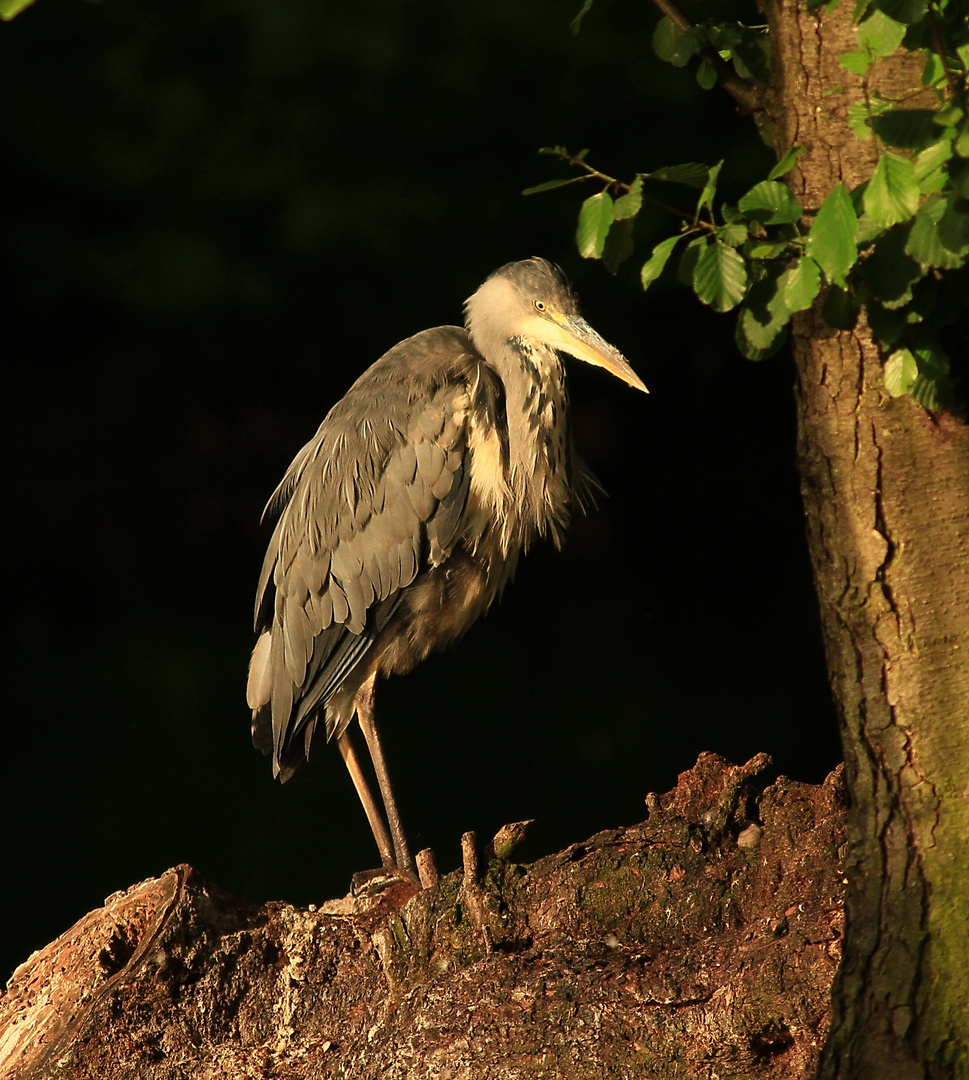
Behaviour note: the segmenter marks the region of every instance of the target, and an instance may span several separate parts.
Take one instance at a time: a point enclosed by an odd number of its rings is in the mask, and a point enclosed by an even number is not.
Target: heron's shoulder
[[[457,381],[473,380],[483,362],[465,329],[455,326],[439,326],[422,331],[400,342],[389,350],[359,378],[353,389],[368,391],[390,384],[397,388],[407,388],[409,399],[416,400],[432,396],[441,388]]]
[[[289,502],[297,489],[321,490],[328,484],[341,485],[347,475],[376,477],[414,428],[421,428],[421,418],[425,411],[443,419],[468,408],[461,405],[462,393],[487,388],[483,397],[490,401],[501,391],[496,378],[475,349],[466,330],[456,326],[442,326],[425,330],[398,343],[365,371],[328,413],[313,438],[300,450],[267,506],[267,513],[277,512]]]

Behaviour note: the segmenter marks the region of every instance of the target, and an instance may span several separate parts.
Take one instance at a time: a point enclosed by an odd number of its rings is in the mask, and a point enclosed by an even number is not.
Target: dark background
[[[731,317],[715,317],[672,281],[641,293],[636,259],[615,277],[576,256],[572,234],[582,188],[522,199],[521,189],[562,172],[538,147],[565,143],[614,175],[727,155],[724,195],[735,197],[770,168],[772,157],[722,94],[701,92],[690,73],[659,63],[648,45],[656,15],[647,3],[598,0],[577,39],[568,30],[574,7],[551,0],[324,5],[315,0],[105,1],[43,0],[0,30],[3,360],[8,471],[6,704],[3,975],[111,893],[185,860],[238,896],[309,903],[345,893],[351,873],[376,864],[371,837],[337,754],[325,747],[283,788],[250,745],[244,691],[255,581],[268,535],[259,512],[289,461],[354,377],[394,342],[426,326],[460,321],[462,300],[499,264],[538,253],[560,262],[575,280],[592,324],[627,355],[653,391],[647,399],[593,369],[572,370],[576,441],[610,493],[593,516],[576,524],[564,554],[542,549],[527,557],[504,601],[454,650],[383,686],[377,702],[404,819],[414,848],[433,846],[444,871],[457,865],[462,831],[488,838],[506,821],[538,819],[522,857],[533,858],[604,828],[641,820],[646,792],[667,789],[703,749],[740,761],[763,749],[793,778],[817,782],[838,758],[796,485],[790,360],[748,364],[733,349]],[[646,245],[671,229],[670,218],[644,212],[637,238]]]

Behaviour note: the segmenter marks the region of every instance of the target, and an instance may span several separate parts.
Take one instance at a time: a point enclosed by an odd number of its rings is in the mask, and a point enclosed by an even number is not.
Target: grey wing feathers
[[[443,561],[457,540],[468,492],[466,421],[478,364],[462,330],[439,327],[400,344],[366,373],[325,419],[313,440],[297,456],[269,504],[282,506],[261,573],[256,602],[257,629],[271,634],[268,644],[254,653],[249,698],[254,711],[254,741],[268,750],[270,713],[276,765],[298,763],[304,753],[298,737],[360,661],[396,608],[399,595],[426,566]],[[436,360],[422,380],[420,364],[407,355],[408,346],[417,357]]]

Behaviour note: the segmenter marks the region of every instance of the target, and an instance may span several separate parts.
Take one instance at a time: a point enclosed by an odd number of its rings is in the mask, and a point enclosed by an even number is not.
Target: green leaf
[[[647,179],[678,183],[695,188],[703,188],[709,178],[710,170],[707,166],[693,162],[664,167],[642,175]]]
[[[708,242],[708,236],[702,235],[690,240],[680,257],[677,268],[677,278],[681,284],[690,288],[694,288],[694,272],[700,253],[706,246]]]
[[[722,313],[732,309],[744,298],[747,284],[747,274],[744,258],[733,248],[715,239],[700,251],[694,271],[693,283],[697,297],[715,310]]]
[[[769,340],[766,345],[762,346],[755,344],[748,332],[757,326],[747,308],[741,308],[737,318],[735,337],[736,344],[743,355],[748,359],[754,361],[763,361],[775,355],[785,345],[788,335],[788,325],[784,324],[779,329]]]
[[[938,223],[938,232],[940,240],[944,247],[955,254],[962,256],[969,254],[969,202],[956,196],[949,196],[946,200],[946,207]]]
[[[915,357],[908,348],[902,348],[894,351],[885,362],[883,376],[886,389],[894,398],[909,393],[918,375],[918,367]]]
[[[867,186],[863,200],[866,214],[871,220],[885,228],[907,220],[917,212],[920,196],[919,186],[912,163],[908,160],[892,153],[886,152],[880,158]]]
[[[910,391],[911,397],[927,410],[938,411],[942,409],[940,387],[937,382],[920,372]]]
[[[821,274],[817,263],[808,256],[804,256],[789,265],[783,272],[778,280],[776,296],[779,300],[784,310],[792,315],[811,307],[821,289]]]
[[[867,141],[872,139],[872,122],[875,117],[891,108],[891,102],[882,98],[876,93],[871,93],[867,96],[859,98],[851,103],[848,108],[848,125],[853,135],[860,141]]]
[[[938,340],[931,336],[925,334],[912,349],[918,368],[918,375],[909,390],[910,395],[926,409],[935,410],[952,407],[952,385],[950,360]]]
[[[780,285],[785,270],[778,264],[766,264],[756,268],[756,275],[738,315],[737,340],[743,354],[751,359],[763,359],[775,353],[786,336],[786,328],[792,313],[787,307]]]
[[[634,224],[633,218],[627,218],[613,223],[605,242],[601,258],[608,272],[615,275],[622,263],[633,254],[634,244],[632,236]]]
[[[741,37],[732,50],[732,60],[738,75],[744,80],[765,83],[769,78],[770,44],[767,33],[741,25]]]
[[[586,199],[580,209],[576,237],[577,247],[582,258],[593,258],[597,259],[601,256],[614,216],[614,203],[609,193],[602,191]]]
[[[652,43],[654,51],[660,59],[669,62],[674,52],[678,35],[678,31],[668,16],[663,15],[657,22],[653,32]]]
[[[709,169],[708,177],[699,197],[694,220],[694,224],[705,208],[712,217],[713,210],[712,206],[719,174],[724,162],[722,160]]]
[[[654,50],[659,58],[677,67],[684,67],[694,55],[706,46],[707,40],[704,28],[695,25],[686,31],[678,30],[667,16],[663,16],[657,23],[653,36],[653,44]]]
[[[923,18],[926,13],[928,5],[927,0],[875,0],[877,8],[885,15],[904,24],[911,24]]]
[[[704,58],[699,65],[696,72],[696,78],[697,82],[702,89],[709,90],[716,86],[717,82],[717,76],[716,71],[712,64]]]
[[[758,183],[739,200],[738,209],[744,217],[766,224],[793,223],[799,220],[803,212],[801,206],[784,183],[770,180]]]
[[[963,258],[956,252],[951,251],[943,244],[938,225],[948,206],[948,202],[945,198],[934,196],[921,206],[913,221],[905,248],[905,252],[917,261],[925,269],[936,267],[943,268],[954,268],[962,264]]]
[[[645,291],[655,281],[659,278],[669,259],[676,245],[682,237],[682,234],[665,239],[655,246],[650,257],[643,266],[641,273],[642,286]]]
[[[849,51],[842,54],[839,59],[839,66],[858,75],[863,75],[873,62],[873,58],[869,52],[863,49]]]
[[[925,63],[921,78],[922,85],[928,87],[945,80],[945,68],[940,59],[934,52],[926,52],[925,57]]]
[[[781,241],[765,240],[753,240],[746,245],[744,253],[747,257],[756,260],[764,260],[777,258],[787,253],[790,245],[786,239]]]
[[[877,240],[869,256],[861,266],[865,281],[874,297],[884,308],[891,309],[900,307],[912,300],[912,285],[925,274],[924,268],[905,251],[911,230],[911,225],[893,227]]]
[[[954,145],[955,152],[962,158],[969,158],[969,124],[964,124],[956,138]]]
[[[844,185],[840,183],[833,188],[820,207],[807,237],[806,251],[822,269],[828,281],[837,284],[843,284],[846,276],[857,260],[857,248],[855,237],[858,222],[850,195]]]
[[[767,180],[776,180],[790,171],[794,166],[798,158],[804,150],[805,146],[792,145],[784,154],[768,175]]]
[[[899,148],[921,150],[937,142],[939,137],[938,127],[934,122],[935,111],[919,109],[890,109],[872,118],[871,126],[877,135],[888,145]]]
[[[935,118],[935,123],[941,127],[948,128],[955,128],[963,118],[965,112],[956,101],[949,101],[946,105],[942,106],[936,113]]]
[[[747,240],[749,233],[747,225],[742,222],[731,222],[719,228],[716,234],[718,238],[724,243],[737,248]]]
[[[947,179],[948,172],[946,166],[952,155],[952,144],[949,138],[943,137],[919,153],[914,160],[913,167],[922,194],[931,194],[942,189]]]
[[[643,182],[642,177],[637,176],[630,187],[629,191],[614,201],[614,219],[618,221],[633,218],[639,213],[642,205],[642,190]]]
[[[547,181],[537,185],[527,188],[522,191],[522,196],[527,196],[551,190],[577,182],[585,179],[585,176],[579,176],[568,178],[559,178]]]
[[[882,10],[874,10],[871,15],[857,27],[857,39],[860,47],[864,48],[875,60],[892,55],[901,44],[907,29],[903,23],[888,15]],[[915,0],[915,2],[924,2],[924,0]],[[880,3],[878,7],[885,6]]]
[[[9,21],[16,17],[19,13],[31,5],[35,0],[0,0],[0,20]]]
[[[738,22],[718,24],[705,24],[710,45],[726,60],[731,60],[738,75],[746,81],[765,82],[768,76],[770,50],[766,27],[749,26]]]
[[[894,53],[902,42],[906,31],[905,25],[889,17],[880,11],[876,10],[857,27],[857,49],[842,54],[838,65],[858,75],[864,74],[874,61]]]
[[[756,319],[749,307],[745,304],[740,308],[737,318],[735,333],[735,340],[740,351],[748,359],[755,361],[765,360],[776,354],[785,343],[788,335],[788,321],[772,322],[765,326]]]
[[[725,53],[729,53],[742,39],[745,28],[741,29],[741,24],[734,22],[708,25],[708,35],[711,46],[719,52],[726,59]]]
[[[858,228],[856,235],[856,243],[862,248],[866,246],[874,239],[879,236],[885,231],[885,227],[879,222],[874,221],[863,213],[859,219]]]

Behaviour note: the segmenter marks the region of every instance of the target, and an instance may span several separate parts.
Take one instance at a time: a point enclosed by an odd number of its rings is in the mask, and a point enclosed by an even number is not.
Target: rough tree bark
[[[823,1063],[823,1076],[861,1079],[890,1076],[894,1079],[969,1076],[969,797],[969,427],[953,415],[928,413],[909,397],[890,398],[884,389],[880,359],[863,318],[852,332],[833,332],[814,312],[803,315],[795,326],[800,467],[810,549],[820,601],[830,677],[840,714],[850,800],[846,947],[835,996],[835,1020]],[[801,204],[813,211],[839,179],[851,189],[869,176],[878,154],[875,142],[857,140],[848,126],[848,106],[862,94],[860,82],[837,63],[855,44],[851,2],[811,15],[802,0],[762,0],[774,45],[772,86],[764,126],[779,153],[794,143],[806,147],[790,183]],[[873,68],[869,87],[909,108],[919,106],[921,59],[901,51]]]
[[[402,882],[371,897],[350,897],[308,910],[234,900],[183,866],[117,895],[19,968],[0,1004],[0,1076],[5,1080],[152,1080],[335,1077],[396,1080],[646,1077],[796,1080],[812,1076],[828,1024],[831,983],[840,958],[843,796],[839,773],[817,787],[779,779],[757,798],[750,779],[768,763],[765,754],[740,768],[704,754],[671,793],[648,799],[648,821],[608,832],[527,866],[515,864],[502,849],[476,872],[468,865],[423,893]]]

